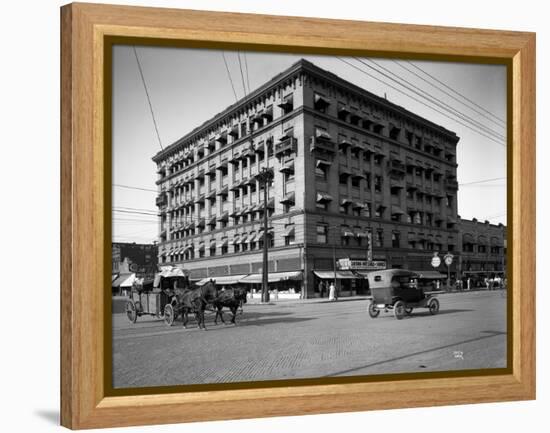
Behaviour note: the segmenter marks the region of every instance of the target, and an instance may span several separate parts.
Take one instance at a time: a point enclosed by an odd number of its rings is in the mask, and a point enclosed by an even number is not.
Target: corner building
[[[262,216],[267,211],[269,219],[269,267],[271,284],[280,290],[291,289],[306,297],[318,296],[318,284],[321,279],[333,278],[335,262],[343,258],[362,264],[351,270],[336,270],[341,294],[361,293],[365,285],[357,278],[372,265],[427,270],[434,252],[456,251],[458,241],[457,210],[456,146],[459,139],[454,133],[338,77],[302,59],[247,96],[192,131],[153,157],[158,172],[159,244],[159,263],[180,266],[190,271],[192,279],[215,278],[219,284],[236,282],[260,283],[262,262]],[[264,166],[274,171],[274,180],[268,187],[269,202],[264,206],[262,184],[255,177]]]

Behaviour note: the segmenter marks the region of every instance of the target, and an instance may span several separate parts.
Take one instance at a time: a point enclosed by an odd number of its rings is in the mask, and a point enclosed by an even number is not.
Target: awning
[[[333,163],[332,162],[322,159],[318,159],[320,158],[316,159],[316,166],[318,167],[323,165],[328,166],[329,166]]]
[[[219,243],[218,242],[216,246],[219,248],[224,247],[228,245],[228,240],[229,239],[226,238],[222,239]]]
[[[447,222],[452,224],[456,224],[457,223],[456,219],[455,219],[451,217],[447,217]]]
[[[315,104],[324,105],[330,105],[330,99],[327,98],[323,96],[316,94],[314,100],[315,98]]]
[[[332,140],[332,138],[330,134],[324,130],[316,129],[315,134],[316,138],[328,140]]]
[[[224,211],[226,212],[223,212],[221,216],[218,219],[218,221],[227,221],[228,219],[229,214],[228,211]]]
[[[499,238],[495,237],[491,237],[490,240],[491,247],[492,246],[502,246],[502,243]]]
[[[198,247],[198,251],[203,251],[205,250],[205,246],[204,242],[201,242]]]
[[[348,198],[345,198],[341,200],[340,205],[345,206],[349,205],[354,202],[352,200]]]
[[[351,229],[347,228],[342,228],[341,233],[342,236],[345,237],[355,237],[355,234]]]
[[[358,278],[358,276],[352,272],[350,271],[336,271],[336,279],[354,279]],[[312,272],[319,278],[324,279],[334,279],[334,275],[335,275],[334,271],[318,271],[316,270]]]
[[[123,273],[125,274],[121,274],[113,281],[112,282],[112,287],[131,287],[136,278],[134,273]]]
[[[260,239],[257,239],[260,237],[259,234],[252,232],[249,237],[248,240],[248,242],[253,243],[251,242],[256,242]]]
[[[284,233],[283,232],[283,237],[287,237],[293,235],[294,235],[295,231],[295,225],[293,224],[286,226]]]
[[[418,279],[432,280],[445,279],[446,275],[437,271],[412,271],[418,274]]]
[[[316,201],[319,202],[326,202],[331,201],[334,199],[328,193],[324,193],[318,192],[316,197]]]
[[[240,238],[240,241],[239,241],[241,244],[249,242],[248,241],[248,234],[244,233],[243,233]]]
[[[369,236],[369,232],[365,230],[357,230],[355,234],[357,238],[367,238]]]
[[[222,196],[227,195],[228,193],[228,186],[224,186],[217,194],[217,195]]]
[[[340,167],[339,174],[340,176],[344,175],[347,176],[351,176],[352,174],[352,172],[348,169],[342,167],[341,169]]]
[[[235,234],[233,238],[231,243],[233,244],[237,244],[240,243],[240,236],[239,234]]]
[[[362,203],[358,202],[353,202],[352,205],[353,208],[356,209],[364,209],[365,207],[366,206]]]
[[[289,280],[302,280],[302,271],[291,271],[287,272],[268,272],[268,282],[272,283],[277,282]],[[262,273],[256,274],[251,274],[245,277],[238,282],[242,283],[253,284],[257,284],[262,283]]]
[[[287,173],[294,173],[295,169],[294,160],[292,160],[279,169],[280,172]]]
[[[402,215],[406,213],[399,207],[400,206],[392,205],[391,210],[391,214],[394,215]]]
[[[201,280],[196,284],[201,285],[202,285],[210,281],[211,280],[213,280],[216,285],[233,285],[239,283],[243,278],[247,276],[247,274],[243,274],[239,275],[227,276],[205,278]]]
[[[287,193],[284,197],[280,202],[280,203],[284,204],[295,203],[295,192],[293,191],[294,192]]]

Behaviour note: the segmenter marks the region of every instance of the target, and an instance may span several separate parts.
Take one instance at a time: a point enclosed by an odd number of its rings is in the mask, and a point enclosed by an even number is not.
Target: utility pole
[[[263,227],[263,255],[262,278],[262,284],[261,303],[269,303],[268,277],[268,210],[267,206],[268,200],[268,188],[269,184],[273,178],[273,171],[265,166],[257,176],[258,179],[264,190],[264,204]]]

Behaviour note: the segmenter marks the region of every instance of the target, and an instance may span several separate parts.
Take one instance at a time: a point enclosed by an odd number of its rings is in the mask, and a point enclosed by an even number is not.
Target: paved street
[[[506,357],[506,299],[499,291],[446,294],[440,296],[441,312],[433,317],[424,309],[415,311],[412,316],[399,321],[394,318],[392,313],[383,313],[376,319],[371,319],[367,312],[367,301],[342,299],[333,303],[324,301],[282,302],[272,305],[246,304],[243,315],[237,317],[238,325],[213,325],[214,313],[206,313],[208,332],[198,330],[193,318],[185,330],[179,319],[170,329],[161,320],[145,317],[138,318],[137,324],[131,324],[123,314],[113,314],[113,349],[114,387],[125,387],[251,381],[280,379],[363,375],[398,372],[408,372],[505,367]]]

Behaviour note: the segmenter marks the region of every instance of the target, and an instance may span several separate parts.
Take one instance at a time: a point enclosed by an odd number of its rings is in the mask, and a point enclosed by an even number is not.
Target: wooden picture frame
[[[318,19],[89,4],[70,4],[61,8],[61,325],[61,424],[74,429],[351,411],[535,399],[535,35],[531,33]],[[300,386],[257,386],[243,389],[199,390],[190,392],[125,395],[107,395],[105,381],[106,313],[105,304],[106,245],[112,241],[106,235],[110,219],[106,200],[110,176],[105,169],[105,118],[111,115],[104,97],[107,42],[119,38],[136,38],[151,45],[239,47],[245,49],[381,56],[500,63],[508,65],[508,259],[512,291],[509,297],[509,370],[498,374],[409,376],[396,380],[388,377],[366,382],[304,384]]]

